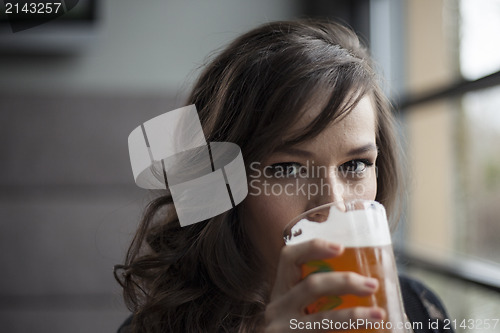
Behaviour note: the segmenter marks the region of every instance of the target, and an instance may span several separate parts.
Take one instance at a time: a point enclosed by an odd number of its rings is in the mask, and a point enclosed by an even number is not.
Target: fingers
[[[358,320],[373,321],[379,321],[385,318],[385,313],[381,308],[358,307],[329,311],[323,311],[313,314],[305,315],[305,307],[324,296],[339,296],[349,294],[360,296],[368,296],[374,294],[378,288],[378,281],[353,272],[323,272],[310,275],[302,280],[301,275],[301,266],[310,261],[331,258],[341,255],[344,250],[342,246],[318,239],[298,244],[284,246],[281,250],[274,287],[271,294],[271,298],[265,312],[266,332],[287,332],[291,330],[298,331],[316,332],[335,331],[336,327],[321,328],[317,330],[310,328],[305,329],[298,327],[291,327],[293,320],[300,322],[310,322],[337,323],[343,323],[356,320],[358,324],[363,322]],[[353,328],[347,328],[340,326],[340,330],[349,330]]]
[[[337,272],[335,273],[319,273],[310,275],[305,279],[292,288],[288,294],[284,296],[284,302],[288,302],[294,306],[296,310],[302,312],[305,307],[323,296],[337,296],[349,294],[360,296],[368,296],[374,293],[378,288],[378,279],[370,278],[351,272]]]
[[[363,297],[373,294],[378,288],[378,280],[370,278],[351,272],[324,272],[310,275],[290,289],[289,292],[275,299],[274,305],[282,309],[290,309],[296,313],[304,313],[304,308],[318,299],[323,296],[337,296],[351,294]]]
[[[331,243],[325,240],[319,239],[314,239],[310,241],[294,245],[287,245],[282,248],[276,276],[276,282],[271,296],[271,300],[276,297],[285,293],[301,280],[301,265],[309,261],[336,257],[342,253],[343,249],[341,245]]]

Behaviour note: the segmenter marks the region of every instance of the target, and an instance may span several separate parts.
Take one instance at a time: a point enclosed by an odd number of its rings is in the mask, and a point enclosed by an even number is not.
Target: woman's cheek
[[[307,204],[301,196],[289,195],[283,191],[277,191],[278,185],[274,185],[274,192],[271,190],[273,183],[269,181],[269,185],[265,188],[261,186],[259,195],[251,195],[250,190],[248,196],[241,205],[241,219],[244,224],[247,235],[250,239],[255,249],[263,259],[267,267],[272,271],[276,267],[280,252],[284,244],[283,237],[283,232],[288,222],[304,211]]]

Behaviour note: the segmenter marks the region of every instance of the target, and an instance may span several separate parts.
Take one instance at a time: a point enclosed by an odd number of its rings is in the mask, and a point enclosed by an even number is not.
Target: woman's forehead
[[[355,92],[354,92],[345,97],[341,105],[338,114],[334,119],[330,120],[331,124],[325,124],[322,129],[317,135],[318,135],[328,127],[337,123],[349,123],[350,128],[358,122],[363,122],[363,118],[369,117],[366,120],[370,122],[370,119],[375,116],[375,111],[373,101],[371,94],[366,94],[362,96]],[[328,93],[326,92],[316,94],[306,103],[303,109],[300,113],[297,120],[283,135],[283,144],[284,144],[305,133],[313,122],[324,112],[328,112],[325,108],[328,102]],[[356,109],[369,109],[372,110],[368,113],[352,112]]]

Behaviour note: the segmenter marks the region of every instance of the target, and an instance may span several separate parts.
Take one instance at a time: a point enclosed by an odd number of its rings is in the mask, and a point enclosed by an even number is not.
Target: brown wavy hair
[[[381,90],[367,51],[353,31],[337,23],[309,20],[267,23],[237,38],[206,66],[194,86],[186,104],[196,104],[207,141],[226,141],[240,145],[247,168],[252,161],[260,161],[281,145],[297,143],[314,137],[333,121],[348,113],[364,95],[371,94],[376,108],[378,157],[377,200],[385,205],[389,215],[394,212],[401,188],[402,178],[393,118],[389,104]],[[237,208],[206,221],[183,227],[179,226],[172,200],[168,189],[146,207],[142,221],[127,253],[125,264],[115,266],[115,276],[124,289],[124,297],[127,305],[134,315],[131,327],[133,332],[253,332],[261,330],[263,323],[263,312],[268,301],[271,287],[259,270],[260,262],[245,234],[244,225],[239,221]],[[298,120],[310,102],[322,104],[322,111],[304,131],[285,143],[284,134]]]

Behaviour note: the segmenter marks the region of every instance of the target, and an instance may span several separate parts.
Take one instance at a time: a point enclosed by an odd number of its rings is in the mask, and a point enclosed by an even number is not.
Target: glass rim
[[[334,201],[314,207],[298,215],[288,222],[285,227],[283,231],[283,238],[285,239],[291,232],[292,227],[306,216],[329,207],[341,205],[344,207],[346,212],[352,211],[358,209],[354,209],[356,203],[360,203],[364,204],[368,203],[372,206],[381,207],[383,208],[383,205],[379,202],[375,200],[365,199],[352,199],[354,200],[342,201]]]

